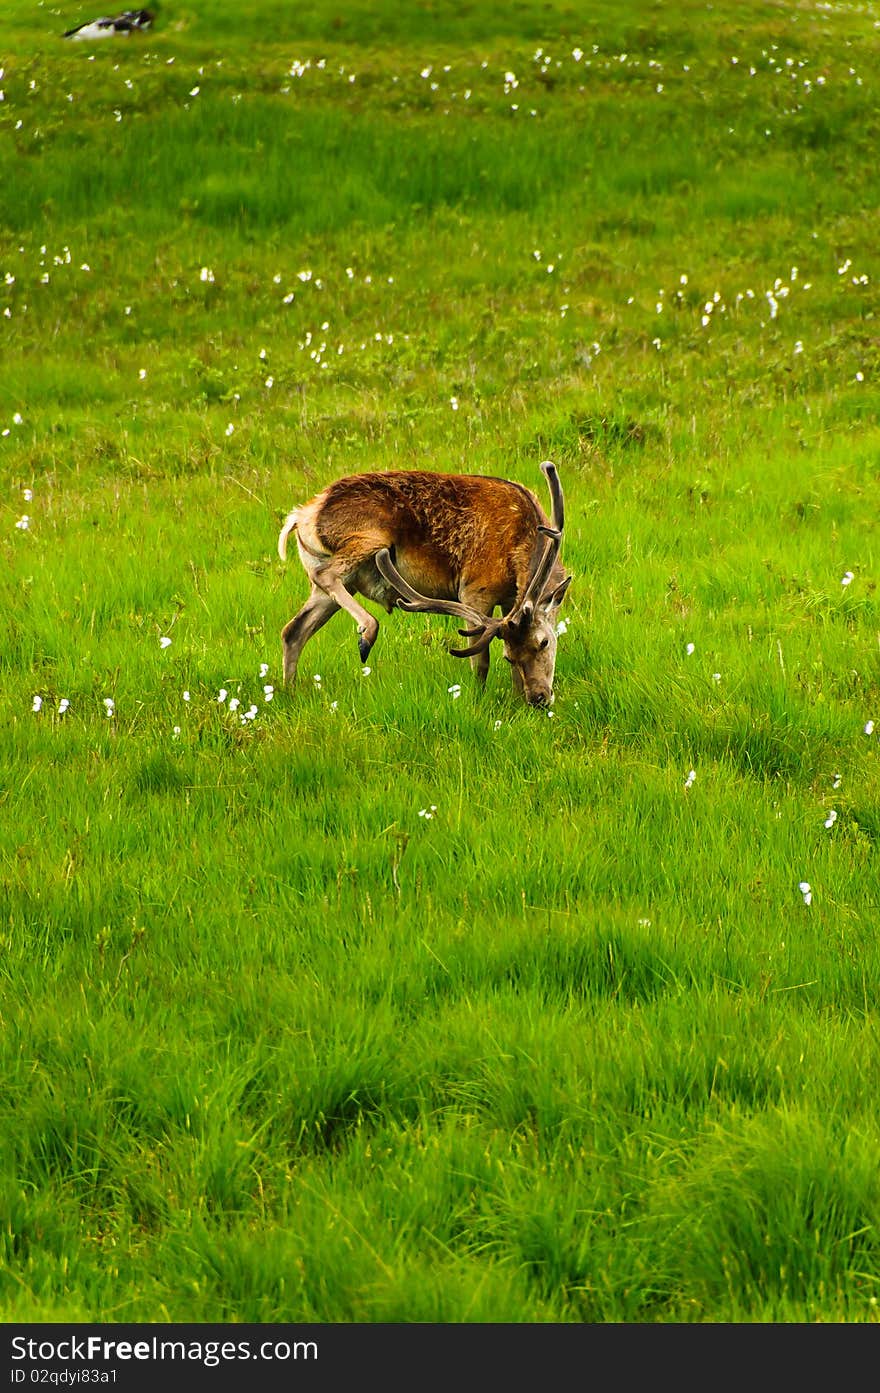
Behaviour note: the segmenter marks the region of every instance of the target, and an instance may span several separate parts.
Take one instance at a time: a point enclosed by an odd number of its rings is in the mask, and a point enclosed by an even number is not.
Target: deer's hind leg
[[[313,583],[311,594],[299,611],[282,629],[283,673],[285,683],[292,685],[295,678],[299,659],[304,645],[340,608],[335,599]]]
[[[365,662],[379,634],[379,624],[375,617],[354,598],[341,576],[353,577],[365,560],[369,559],[375,548],[371,548],[366,556],[341,556],[337,553],[332,561],[317,567],[312,572],[313,585],[317,587],[339,607],[349,613],[356,620],[358,631],[358,648],[361,661]]]

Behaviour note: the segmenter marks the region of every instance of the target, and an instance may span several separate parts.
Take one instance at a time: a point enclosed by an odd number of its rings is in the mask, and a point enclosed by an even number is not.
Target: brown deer
[[[288,536],[295,533],[299,557],[313,587],[308,600],[282,630],[284,680],[292,685],[303,646],[340,607],[357,621],[361,662],[365,662],[378,636],[379,622],[353,597],[356,592],[386,607],[453,615],[466,622],[460,633],[472,641],[467,647],[449,649],[455,657],[470,657],[479,682],[486,682],[492,639],[501,639],[516,689],[531,706],[551,706],[557,642],[556,614],[571,580],[558,561],[564,523],[563,493],[555,466],[549,460],[540,465],[549,485],[552,521],[548,520],[534,493],[519,484],[499,478],[412,471],[372,472],[340,478],[288,515],[278,538],[279,556],[286,560]]]

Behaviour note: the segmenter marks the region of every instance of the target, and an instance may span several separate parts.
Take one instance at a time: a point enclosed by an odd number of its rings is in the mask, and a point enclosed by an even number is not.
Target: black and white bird
[[[119,35],[128,35],[135,31],[143,31],[149,29],[155,17],[153,13],[147,9],[125,10],[115,17],[103,16],[70,29],[63,34],[64,38],[74,40],[92,40]]]

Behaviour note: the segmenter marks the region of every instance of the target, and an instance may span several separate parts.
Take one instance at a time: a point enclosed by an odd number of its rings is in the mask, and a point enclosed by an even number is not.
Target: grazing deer
[[[292,685],[303,646],[340,607],[357,620],[360,660],[365,662],[379,634],[379,622],[353,597],[356,592],[386,607],[453,615],[466,622],[460,633],[472,641],[468,647],[449,649],[455,657],[470,657],[479,682],[486,682],[492,640],[500,637],[516,688],[530,705],[549,706],[553,701],[557,611],[571,580],[558,561],[564,522],[563,493],[554,464],[541,464],[549,486],[552,518],[550,522],[532,492],[519,484],[499,478],[412,471],[373,472],[339,478],[287,517],[277,541],[280,558],[286,560],[288,536],[295,533],[299,557],[312,585],[308,600],[282,631],[284,680]]]

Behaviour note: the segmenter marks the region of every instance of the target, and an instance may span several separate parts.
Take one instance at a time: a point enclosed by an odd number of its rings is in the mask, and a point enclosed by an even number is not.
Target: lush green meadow
[[[5,1321],[775,1322],[876,1320],[880,1293],[880,878],[880,544],[879,6],[872,3],[519,3],[164,0],[152,33],[85,44],[59,38],[102,7],[5,0],[0,79],[0,1314]],[[378,612],[382,634],[363,670],[352,621],[340,614],[306,648],[295,693],[282,690],[280,631],[308,593],[298,562],[279,563],[275,542],[285,514],[337,475],[382,467],[502,474],[545,494],[539,461],[555,460],[567,497],[563,560],[572,572],[551,714],[519,706],[498,652],[483,693],[447,648],[456,626],[443,618]]]

